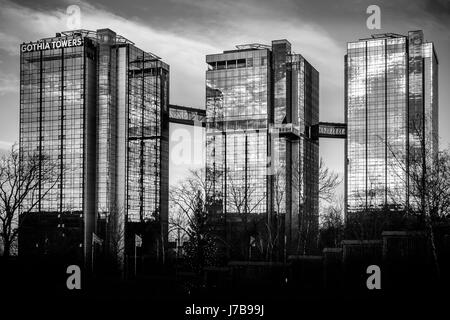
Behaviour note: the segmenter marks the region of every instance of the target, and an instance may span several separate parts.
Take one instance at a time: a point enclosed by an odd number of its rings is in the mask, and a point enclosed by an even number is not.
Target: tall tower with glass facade
[[[386,34],[374,35],[370,38],[348,43],[347,54],[345,58],[345,92],[346,120],[348,127],[348,135],[346,143],[346,208],[348,213],[383,209],[392,210],[406,210],[410,207],[409,200],[410,180],[408,171],[413,161],[422,161],[428,151],[434,155],[438,150],[438,62],[433,43],[424,41],[423,31],[410,31],[408,35]]]
[[[168,153],[168,113],[169,67],[156,56],[138,48],[130,41],[108,29],[95,31],[79,30],[57,33],[55,37],[43,39],[21,45],[20,104],[20,156],[23,163],[33,154],[48,159],[56,166],[55,174],[59,179],[58,183],[46,193],[28,215],[22,217],[22,227],[19,237],[19,254],[58,254],[67,253],[82,260],[89,261],[94,246],[93,233],[106,240],[117,239],[119,246],[130,247],[137,229],[135,225],[144,222],[156,222],[163,236],[157,236],[159,246],[165,245],[162,239],[167,235]],[[23,210],[32,203],[34,199],[26,199]],[[47,190],[46,186],[39,185],[39,191]],[[149,238],[147,250],[151,247]]]
[[[318,141],[311,138],[311,126],[318,123],[318,73],[301,55],[291,52],[291,44],[286,40],[276,40],[271,46],[256,44],[237,46],[237,49],[206,56],[208,67],[206,74],[206,126],[207,178],[211,185],[209,195],[211,220],[226,247],[237,248],[232,252],[228,251],[228,257],[244,259],[258,258],[269,255],[278,260],[292,254],[300,254],[314,250],[318,226]]]

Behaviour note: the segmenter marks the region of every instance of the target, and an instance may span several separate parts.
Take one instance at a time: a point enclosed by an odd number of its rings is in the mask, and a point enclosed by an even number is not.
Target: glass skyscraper
[[[155,221],[160,225],[161,239],[167,236],[168,200],[168,119],[169,67],[156,56],[138,48],[130,41],[108,29],[101,29],[96,31],[80,30],[58,33],[53,37],[21,45],[20,104],[20,156],[22,161],[35,154],[51,160],[57,167],[55,174],[60,177],[58,183],[45,194],[30,214],[21,217],[23,228],[19,235],[19,254],[51,253],[70,252],[81,258],[90,259],[93,233],[99,234],[108,239],[112,231],[126,230],[121,240],[124,246],[133,246],[127,242],[134,242],[135,225],[142,222]],[[23,211],[32,203],[34,199],[25,199]],[[39,192],[47,190],[47,186],[39,185]],[[157,246],[164,246],[166,241],[160,240]],[[106,230],[112,224],[116,230]]]
[[[314,248],[318,222],[318,141],[311,138],[311,126],[318,123],[318,73],[301,55],[292,53],[290,43],[286,40],[276,40],[271,46],[256,44],[237,46],[237,49],[206,56],[208,67],[206,74],[206,138],[208,179],[212,187],[208,198],[211,204],[210,217],[226,247],[236,249],[228,253],[230,257],[246,259],[267,254],[268,248],[274,249],[272,253],[279,260],[283,255],[309,252]]]
[[[348,43],[347,52],[345,59],[345,92],[346,120],[348,127],[348,135],[346,143],[346,208],[348,213],[386,208],[390,210],[407,210],[409,206],[409,183],[408,168],[411,161],[415,161],[427,152],[437,153],[438,149],[438,61],[433,44],[425,41],[422,31],[410,31],[408,35],[386,34],[374,35],[370,38]]]

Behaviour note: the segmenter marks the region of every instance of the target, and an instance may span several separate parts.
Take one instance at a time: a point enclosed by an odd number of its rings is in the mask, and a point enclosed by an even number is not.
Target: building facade
[[[45,160],[40,167],[50,163],[58,180],[54,185],[45,185],[45,178],[38,186],[39,196],[26,198],[22,211],[28,213],[21,216],[23,228],[19,236],[19,255],[70,252],[86,262],[91,258],[94,233],[118,246],[133,247],[134,234],[142,231],[137,228],[137,224],[155,222],[160,233],[157,237],[159,246],[164,246],[167,231],[168,201],[168,119],[169,67],[156,56],[138,48],[130,41],[106,28],[95,31],[80,30],[58,33],[53,37],[21,45],[20,102],[20,156],[23,163],[35,156]]]
[[[280,259],[287,255],[302,253],[314,249],[318,223],[318,141],[311,138],[311,126],[318,123],[318,73],[301,55],[292,53],[290,43],[286,40],[276,40],[271,46],[255,44],[239,46],[234,50],[206,56],[208,67],[206,74],[206,163],[211,190],[208,196],[211,207],[211,218],[226,246],[236,248],[233,252],[228,252],[228,257],[246,259],[256,258],[268,254]]]
[[[438,61],[433,44],[425,41],[422,31],[411,31],[406,35],[388,34],[374,35],[370,38],[348,43],[347,52],[345,59],[345,100],[347,129],[346,152],[346,205],[347,213],[382,209],[406,211],[411,205],[409,199],[410,183],[409,172],[413,162],[421,161],[430,153],[435,155],[438,150]]]

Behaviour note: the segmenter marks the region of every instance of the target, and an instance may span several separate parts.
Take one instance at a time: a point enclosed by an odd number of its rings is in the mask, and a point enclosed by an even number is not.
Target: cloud
[[[81,28],[93,30],[103,28],[109,28],[121,35],[133,41],[137,46],[146,51],[150,51],[163,58],[171,67],[172,88],[177,89],[177,96],[184,97],[185,101],[176,98],[175,103],[183,103],[203,105],[205,99],[198,99],[204,95],[204,81],[203,76],[205,68],[204,57],[206,53],[218,51],[218,49],[201,41],[192,40],[184,35],[157,30],[137,18],[127,19],[84,2],[80,2],[81,14]],[[3,6],[0,16],[0,25],[2,30],[8,30],[8,35],[4,32],[0,33],[0,48],[12,55],[19,55],[19,43],[37,40],[44,37],[52,36],[55,32],[67,30],[67,17],[63,8],[47,11],[39,11],[7,2],[3,2]]]
[[[2,96],[8,93],[14,93],[18,92],[19,84],[19,80],[17,75],[13,74],[2,74],[4,73],[0,74],[0,96]]]
[[[17,38],[15,36],[9,35],[5,33],[0,31],[0,49],[2,49],[9,53],[11,55],[16,55],[18,51],[18,47],[16,46],[18,42]],[[2,11],[1,17],[3,20],[3,13]]]
[[[81,10],[81,28],[93,30],[107,27],[136,43],[138,47],[156,54],[171,66],[171,99],[172,103],[204,107],[204,97],[205,55],[231,49],[237,44],[260,42],[270,43],[273,39],[286,38],[292,42],[294,50],[303,55],[324,74],[323,80],[340,82],[341,76],[338,69],[332,66],[341,64],[343,52],[333,39],[320,26],[305,22],[298,17],[292,15],[284,17],[284,13],[275,11],[271,7],[259,6],[253,1],[248,3],[232,2],[190,2],[185,5],[200,10],[203,18],[197,23],[184,19],[183,14],[179,14],[178,24],[166,30],[161,29],[161,25],[152,25],[152,21],[144,20],[136,16],[126,18],[110,11],[107,7],[94,5],[82,1],[78,2]],[[67,24],[66,6],[44,11],[3,1],[0,16],[0,29],[7,31],[0,32],[0,48],[12,55],[18,55],[20,43],[51,36],[56,32],[68,29]],[[214,23],[214,18],[218,18]]]
[[[189,5],[198,11],[197,22],[185,27],[197,37],[204,36],[204,41],[213,42],[220,48],[217,52],[227,49],[233,49],[234,45],[257,42],[267,44],[276,39],[288,39],[292,45],[292,50],[304,56],[320,73],[320,92],[321,110],[331,111],[326,113],[327,120],[334,121],[343,121],[343,80],[344,75],[343,64],[343,58],[346,48],[345,43],[332,34],[336,30],[332,29],[326,30],[324,26],[314,22],[312,17],[298,9],[298,4],[288,0],[274,2],[257,0],[244,1],[170,0],[173,2],[187,6]],[[199,71],[199,76],[204,76]]]
[[[1,150],[5,151],[10,149],[12,147],[13,143],[8,141],[0,141],[0,150]]]
[[[178,124],[173,124],[170,126],[169,145],[170,160],[169,183],[172,185],[187,177],[190,173],[189,169],[199,169],[204,167],[206,157],[204,145],[205,145],[205,130],[201,127],[195,127]]]
[[[425,10],[430,14],[432,18],[436,18],[445,25],[448,26],[450,23],[449,19],[450,15],[450,2],[447,0],[428,0],[425,4]]]
[[[59,10],[43,12],[15,4],[8,1],[0,1],[2,8],[0,15],[0,25],[2,32],[0,32],[0,48],[12,55],[19,55],[19,46],[22,42],[36,40],[43,37],[47,37],[53,35],[56,30],[64,29],[65,22],[63,12]]]

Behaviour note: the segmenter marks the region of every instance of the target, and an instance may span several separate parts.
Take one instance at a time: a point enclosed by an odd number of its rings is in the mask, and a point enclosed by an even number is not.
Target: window
[[[261,57],[261,65],[264,66],[266,65],[267,57]]]
[[[226,67],[226,61],[218,61],[217,64],[217,68],[218,70],[225,69]]]

